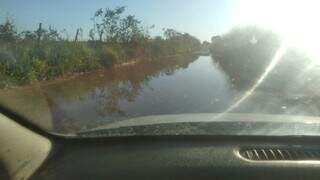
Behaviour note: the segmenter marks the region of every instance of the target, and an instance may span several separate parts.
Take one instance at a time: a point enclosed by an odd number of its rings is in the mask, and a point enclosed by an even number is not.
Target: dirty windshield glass
[[[266,128],[273,122],[294,123],[312,119],[311,124],[317,122],[320,114],[320,51],[319,47],[320,35],[318,1],[277,1],[273,0],[253,1],[232,0],[224,1],[199,0],[195,1],[173,0],[154,1],[144,0],[127,1],[109,0],[74,1],[68,0],[29,0],[25,2],[18,0],[1,0],[0,5],[0,104],[2,108],[9,110],[25,120],[51,133],[66,135],[91,132],[97,129],[111,129],[119,135],[134,131],[134,134],[144,133],[147,129],[122,128],[147,125],[158,134],[179,134],[178,130],[183,133],[204,134],[209,131],[229,133],[240,132],[246,134],[244,127],[250,127],[253,133],[258,127],[261,133],[274,132]],[[216,122],[216,125],[208,126],[202,123]],[[267,123],[254,126],[249,122]],[[175,128],[168,128],[171,122]],[[236,129],[241,126],[241,130]]]

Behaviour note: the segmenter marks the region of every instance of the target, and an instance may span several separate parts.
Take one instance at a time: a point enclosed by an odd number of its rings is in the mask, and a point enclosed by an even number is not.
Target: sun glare
[[[265,27],[274,31],[279,34],[283,41],[290,46],[296,47],[304,51],[320,65],[320,50],[319,46],[320,38],[320,33],[319,21],[320,13],[319,9],[320,1],[316,1],[306,0],[302,1],[288,0],[279,1],[275,0],[262,0],[264,1],[251,0],[243,1],[239,0],[236,4],[235,15],[234,13],[233,20],[234,24],[242,25],[253,24]]]

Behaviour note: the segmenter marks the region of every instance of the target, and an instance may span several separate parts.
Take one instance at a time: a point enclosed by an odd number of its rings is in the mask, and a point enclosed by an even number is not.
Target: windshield
[[[220,132],[223,125],[223,134],[257,134],[282,135],[305,135],[310,134],[305,130],[290,132],[296,123],[313,126],[320,120],[320,53],[318,43],[320,39],[319,13],[318,8],[320,4],[316,1],[277,1],[273,0],[253,1],[232,0],[226,1],[201,0],[197,1],[171,0],[156,1],[138,0],[133,1],[103,0],[80,1],[60,0],[30,0],[24,3],[18,0],[2,0],[0,4],[0,105],[39,127],[53,134],[78,136],[86,132],[93,132],[105,129],[112,129],[113,135],[135,135],[144,134],[146,127],[151,127],[149,131],[158,134],[214,134]],[[281,130],[276,132],[269,129],[277,127],[276,123],[285,123]],[[311,134],[320,134],[314,128]],[[140,127],[133,132],[132,127]],[[260,125],[250,126],[255,122]],[[204,125],[210,122],[210,126]]]

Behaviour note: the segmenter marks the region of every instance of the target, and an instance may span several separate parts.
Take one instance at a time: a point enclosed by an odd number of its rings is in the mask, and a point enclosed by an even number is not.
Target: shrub
[[[48,67],[49,69],[47,62],[43,60],[41,60],[37,58],[38,59],[34,59],[33,61],[31,74],[33,74],[33,79],[42,80],[48,79]]]
[[[70,59],[70,56],[72,52],[72,48],[71,50],[66,43],[54,43],[47,48],[45,52],[45,59],[47,62],[49,67],[48,72],[48,77],[50,78],[60,76],[69,70],[68,69],[67,64]]]
[[[13,67],[16,62],[16,61],[13,55],[8,51],[4,49],[0,49],[0,66],[2,73],[11,73],[11,70],[13,70]]]
[[[72,51],[71,55],[69,59],[68,66],[72,66],[72,72],[84,72],[92,70],[97,69],[100,67],[98,60],[95,55],[94,50],[84,43],[78,43],[72,45]]]
[[[100,64],[104,67],[110,67],[114,64],[119,60],[119,57],[117,51],[114,49],[113,48],[104,46],[104,47],[101,48],[99,55],[99,60]]]

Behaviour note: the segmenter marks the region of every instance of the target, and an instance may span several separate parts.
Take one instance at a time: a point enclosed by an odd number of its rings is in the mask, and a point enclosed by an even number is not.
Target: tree
[[[43,30],[43,40],[56,41],[61,40],[61,38],[58,31],[53,26],[49,26],[48,30],[44,29]]]
[[[207,41],[203,41],[202,43],[202,47],[205,49],[209,49],[210,43]]]
[[[142,33],[142,28],[139,26],[141,22],[134,17],[136,16],[130,15],[123,19],[121,19],[120,26],[120,38],[119,36],[120,41],[124,43],[128,43],[132,42],[136,38]]]
[[[38,30],[35,32],[37,36],[38,45],[39,44],[43,33],[44,33],[44,30],[42,28],[42,23],[39,23],[39,25]]]
[[[173,29],[164,29],[164,35],[166,39],[172,39],[178,36],[178,34],[181,34],[179,33]]]
[[[81,37],[83,32],[82,28],[78,28],[76,31],[76,33],[75,37],[74,42],[77,42],[80,35]],[[90,35],[90,34],[89,33],[89,35]]]
[[[197,50],[199,50],[201,46],[201,41],[187,33],[182,33],[177,31],[173,29],[164,29],[164,36],[166,39],[166,43],[165,47],[166,47],[170,54],[177,54],[191,52]]]
[[[221,36],[213,36],[211,39],[211,43],[213,44],[218,42],[221,41]]]
[[[37,36],[35,32],[33,31],[25,30],[27,31],[23,31],[21,34],[22,38],[25,40],[33,41],[37,39]]]
[[[13,22],[8,19],[7,19],[5,23],[0,25],[0,41],[9,43],[10,42],[14,42],[16,40],[17,36],[16,28],[15,27],[13,23]]]
[[[89,37],[91,41],[94,41],[95,39],[95,33],[94,29],[90,29],[89,33]]]
[[[112,42],[116,41],[118,33],[119,27],[119,23],[120,15],[125,11],[125,7],[121,6],[114,9],[114,10],[107,8],[105,10],[101,9],[98,9],[95,13],[93,18],[94,22],[94,28],[96,32],[97,32],[99,37],[99,41],[103,41],[103,36],[105,36],[105,40],[108,42]]]

